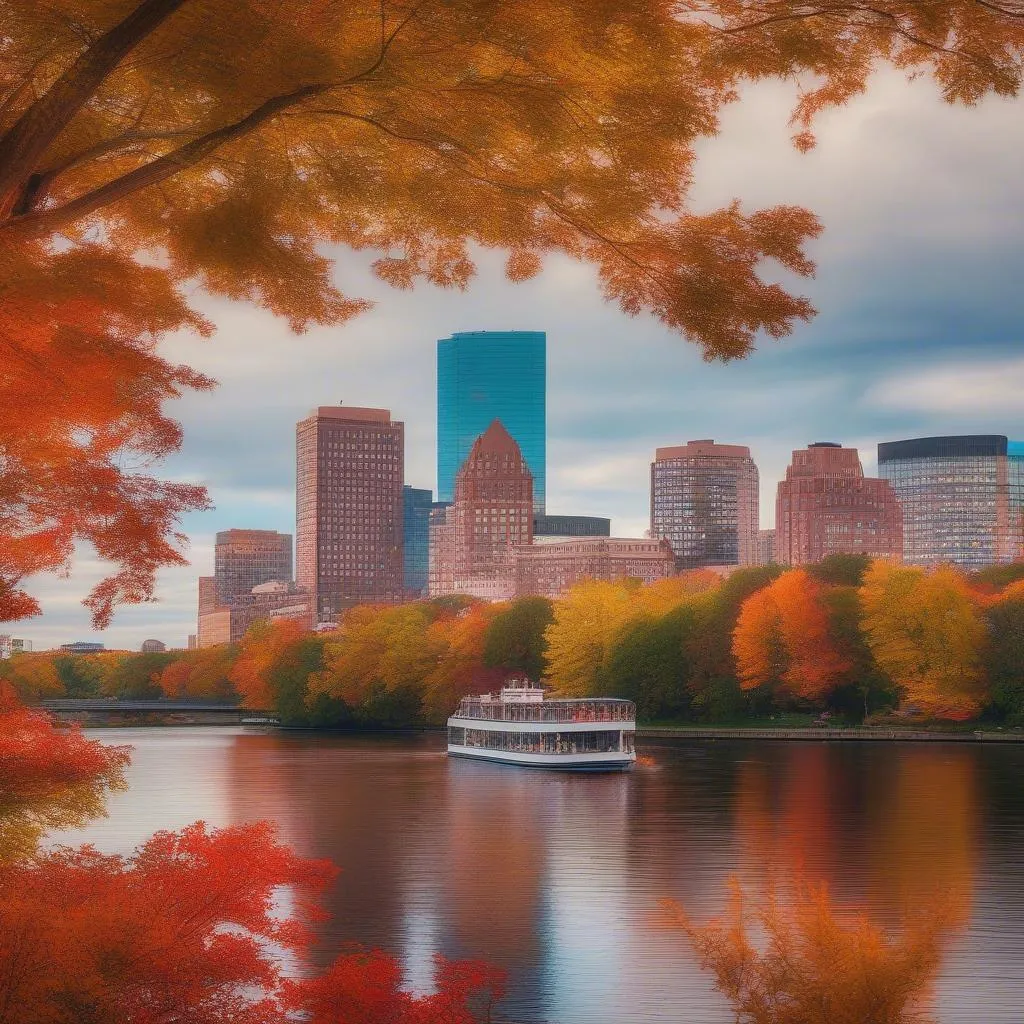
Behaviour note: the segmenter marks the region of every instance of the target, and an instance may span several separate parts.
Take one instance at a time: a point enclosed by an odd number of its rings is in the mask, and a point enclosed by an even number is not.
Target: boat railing
[[[635,720],[635,705],[629,701],[548,701],[542,704],[510,703],[465,698],[460,704],[455,717],[467,719],[512,722],[631,722]]]

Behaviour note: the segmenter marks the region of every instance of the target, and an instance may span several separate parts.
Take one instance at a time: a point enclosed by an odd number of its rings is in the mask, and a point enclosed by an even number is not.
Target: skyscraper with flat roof
[[[1024,446],[1010,442],[1002,435],[964,435],[919,438],[879,443],[878,450],[879,475],[890,482],[901,502],[903,513],[903,555],[907,564],[925,566],[948,562],[973,570],[994,563],[1009,562],[1024,556]]]
[[[296,545],[296,582],[312,596],[314,622],[334,622],[340,612],[357,603],[395,603],[403,598],[403,519],[404,423],[392,420],[388,409],[336,406],[318,408],[297,424]]]
[[[405,485],[403,489],[403,545],[404,587],[407,597],[418,598],[426,595],[428,584],[428,545],[430,515],[433,505],[433,494],[431,490]]]
[[[689,441],[686,445],[658,448],[651,469],[651,538],[669,540],[680,571],[710,566],[752,565],[756,563],[759,519],[759,474],[747,446],[721,444],[708,439]]]
[[[474,442],[498,418],[518,445],[533,480],[533,504],[538,514],[545,511],[546,451],[546,336],[544,332],[512,331],[459,332],[437,342],[437,439],[438,501],[454,501],[455,476],[469,455]]]

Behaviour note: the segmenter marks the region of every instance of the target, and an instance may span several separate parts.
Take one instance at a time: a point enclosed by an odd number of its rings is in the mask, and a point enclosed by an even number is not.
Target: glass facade
[[[456,475],[475,441],[498,418],[518,444],[533,479],[533,505],[538,514],[544,511],[546,471],[546,336],[544,332],[459,332],[437,342],[437,387],[438,501],[453,501]]]
[[[407,595],[416,598],[426,596],[428,583],[429,527],[430,513],[433,506],[433,491],[404,485],[403,490],[403,552],[404,586]]]
[[[577,515],[555,515],[539,514],[534,516],[533,530],[535,542],[543,542],[542,538],[597,537],[610,537],[610,528],[611,522],[609,518]]]
[[[713,440],[698,440],[679,446],[658,448],[651,469],[651,538],[666,538],[671,545],[679,570],[686,570],[715,565],[750,565],[756,563],[759,505],[759,474],[746,446],[716,444]]]
[[[904,562],[924,566],[948,562],[970,569],[1018,559],[1024,551],[1024,444],[1010,444],[1003,435],[964,435],[914,439],[878,444],[879,475],[890,481],[902,504],[904,524]]]

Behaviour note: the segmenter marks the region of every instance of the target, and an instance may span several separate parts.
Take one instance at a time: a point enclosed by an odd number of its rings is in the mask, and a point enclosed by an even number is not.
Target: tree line
[[[770,565],[736,570],[724,579],[702,569],[644,586],[635,580],[581,581],[556,602],[535,596],[497,604],[453,596],[395,606],[358,606],[331,632],[313,633],[291,620],[257,622],[239,643],[181,652],[69,655],[56,652],[19,654],[0,664],[0,673],[26,701],[60,696],[81,697],[240,699],[249,707],[275,711],[286,724],[331,727],[400,727],[443,723],[463,695],[495,690],[511,675],[542,679],[561,696],[621,696],[635,701],[642,721],[736,722],[795,712],[825,713],[850,722],[892,711],[923,718],[1024,724],[1024,564],[998,566],[970,575],[946,565],[928,571],[854,555],[837,555],[803,569]]]

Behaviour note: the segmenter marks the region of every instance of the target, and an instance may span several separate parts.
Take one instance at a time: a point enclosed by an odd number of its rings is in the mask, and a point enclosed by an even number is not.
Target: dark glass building
[[[532,477],[534,510],[544,513],[546,470],[546,336],[544,332],[508,331],[459,332],[437,342],[437,387],[438,501],[453,501],[456,475],[470,453],[475,440],[498,418],[518,445]]]
[[[426,597],[428,582],[429,525],[430,513],[433,506],[433,494],[431,490],[404,485],[403,490],[403,551],[404,585],[407,598]]]
[[[539,514],[534,516],[533,525],[534,541],[542,543],[550,540],[580,537],[610,537],[610,518],[575,515],[557,515]]]
[[[891,483],[903,508],[904,561],[908,564],[926,566],[946,562],[970,569],[1020,558],[1024,550],[1024,444],[1010,443],[1004,435],[965,435],[918,438],[878,444],[879,475]]]

